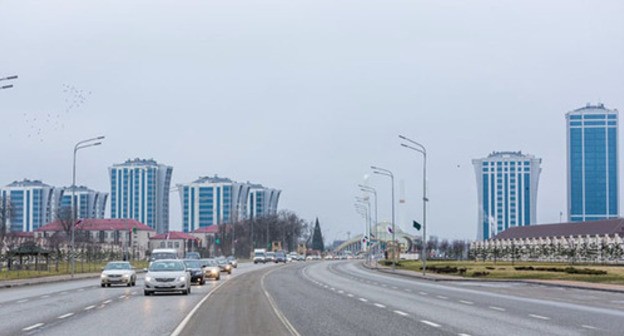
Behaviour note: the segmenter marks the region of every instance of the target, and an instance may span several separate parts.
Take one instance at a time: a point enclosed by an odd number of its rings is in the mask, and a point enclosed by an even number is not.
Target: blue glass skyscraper
[[[518,152],[494,152],[487,157],[473,160],[477,179],[478,197],[478,217],[477,240],[486,240],[511,227],[532,225],[536,223],[537,190],[541,171],[541,159]]]
[[[588,104],[587,106],[577,109],[566,114],[567,134],[567,152],[568,220],[573,222],[598,220],[618,217],[619,213],[618,134],[618,111],[606,109],[603,104],[593,105]]]
[[[111,183],[111,218],[134,219],[139,221],[154,229],[159,233],[165,233],[169,231],[169,193],[173,167],[160,164],[153,160],[133,159],[121,164],[116,164],[109,168]]]

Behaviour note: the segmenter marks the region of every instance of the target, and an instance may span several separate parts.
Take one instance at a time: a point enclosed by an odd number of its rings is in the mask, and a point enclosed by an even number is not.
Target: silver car
[[[119,261],[114,262],[109,262],[103,269],[101,276],[101,287],[109,286],[110,288],[111,284],[120,284],[127,285],[128,287],[136,285],[136,280],[137,276],[135,271],[129,262]]]
[[[191,277],[187,270],[186,266],[183,261],[179,260],[167,259],[169,260],[159,260],[155,261],[150,265],[144,280],[144,295],[147,296],[157,292],[179,292],[185,295],[191,294]]]

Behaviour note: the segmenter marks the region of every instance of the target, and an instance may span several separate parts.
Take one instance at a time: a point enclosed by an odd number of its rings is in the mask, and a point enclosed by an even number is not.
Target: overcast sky
[[[589,102],[603,102],[608,108],[624,108],[624,0],[501,1],[390,0],[140,1],[0,1],[0,76],[18,74],[14,89],[0,90],[1,185],[23,178],[38,179],[55,186],[71,185],[71,154],[75,141],[102,134],[107,137],[103,146],[81,151],[78,162],[78,183],[103,191],[110,191],[107,167],[134,157],[151,158],[174,167],[173,184],[188,182],[200,176],[217,174],[241,181],[252,181],[283,190],[280,205],[310,220],[318,216],[329,240],[362,232],[364,223],[353,207],[358,185],[373,164],[393,170],[397,178],[397,201],[403,180],[406,201],[396,212],[406,230],[410,219],[421,219],[421,158],[399,146],[398,133],[422,142],[429,149],[429,179],[430,197],[428,234],[451,238],[476,238],[477,229],[477,191],[471,160],[501,150],[520,150],[544,159],[538,194],[537,218],[540,223],[558,222],[566,203],[564,114]],[[372,175],[367,183],[378,188],[380,219],[390,219],[389,180]],[[171,228],[181,228],[179,195],[172,193]]]

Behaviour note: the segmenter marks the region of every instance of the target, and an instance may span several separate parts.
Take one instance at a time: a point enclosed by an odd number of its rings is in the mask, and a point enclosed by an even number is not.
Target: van
[[[261,263],[266,263],[266,249],[255,249],[254,252],[253,260],[254,264]]]
[[[150,261],[150,266],[153,261],[165,259],[178,259],[178,253],[176,249],[173,249],[166,248],[162,249],[156,249],[152,250],[149,261]]]

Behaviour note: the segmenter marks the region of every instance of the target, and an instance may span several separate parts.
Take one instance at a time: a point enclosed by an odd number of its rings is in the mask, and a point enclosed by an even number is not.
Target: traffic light
[[[216,245],[220,245],[220,238],[216,238],[215,241]]]
[[[132,233],[135,234],[137,234],[138,229],[136,228],[138,227],[133,227],[132,229]]]

